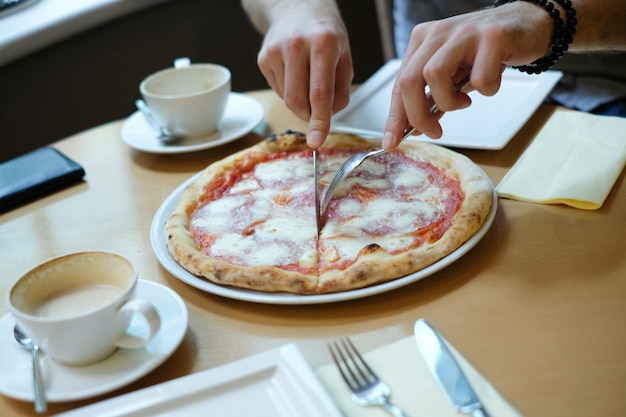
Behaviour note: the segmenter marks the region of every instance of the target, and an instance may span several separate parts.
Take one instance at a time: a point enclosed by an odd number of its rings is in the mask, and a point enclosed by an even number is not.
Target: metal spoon
[[[159,122],[154,116],[144,100],[138,99],[135,103],[137,109],[141,112],[152,127],[156,129],[159,133],[158,140],[165,144],[168,144],[177,141],[181,137],[171,133],[163,126]]]
[[[33,378],[34,402],[35,410],[39,413],[44,413],[47,409],[47,401],[45,395],[45,390],[39,364],[39,348],[32,340],[32,339],[22,332],[16,323],[14,330],[14,336],[19,344],[32,353],[33,373]]]

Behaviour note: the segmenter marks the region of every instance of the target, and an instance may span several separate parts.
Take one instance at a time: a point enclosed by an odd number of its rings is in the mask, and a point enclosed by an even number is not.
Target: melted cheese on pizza
[[[238,265],[254,266],[263,265],[274,265],[289,269],[308,271],[317,267],[316,232],[313,201],[308,192],[313,189],[312,167],[303,163],[303,157],[291,159],[273,159],[260,162],[244,173],[234,182],[217,193],[211,189],[212,197],[194,211],[191,217],[191,229],[196,244],[206,255]],[[221,180],[214,184],[222,184]]]
[[[221,178],[208,185],[205,199],[191,215],[191,230],[195,243],[200,250],[211,257],[235,264],[248,266],[271,265],[306,273],[335,269],[344,269],[355,262],[364,248],[374,244],[392,254],[420,246],[426,241],[435,240],[443,234],[462,200],[459,183],[442,174],[432,165],[409,158],[400,153],[387,153],[369,159],[340,185],[324,217],[324,226],[318,240],[315,221],[313,171],[310,149],[263,158],[251,164],[234,178]],[[346,150],[329,150],[322,148],[319,153],[321,185],[326,188],[348,155]]]
[[[462,196],[458,184],[446,182],[441,184],[441,176],[432,165],[411,160],[398,153],[391,153],[368,159],[347,181],[341,197],[331,200],[320,242],[322,255],[320,259],[320,270],[339,269],[347,267],[357,259],[363,248],[371,244],[376,244],[389,253],[394,254],[419,246],[426,240],[438,238],[447,226],[442,222],[457,211],[458,204],[449,205],[450,201],[461,204]]]

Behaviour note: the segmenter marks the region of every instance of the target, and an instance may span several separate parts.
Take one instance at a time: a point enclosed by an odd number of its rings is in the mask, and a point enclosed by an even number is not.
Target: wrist
[[[257,30],[262,33],[266,33],[274,25],[279,25],[283,22],[297,21],[305,19],[309,21],[323,20],[342,21],[337,5],[335,0],[309,0],[305,1],[293,0],[242,0],[241,3],[244,10]]]
[[[513,66],[521,71],[530,74],[538,74],[552,68],[558,59],[564,56],[573,40],[577,23],[576,12],[572,5],[571,0],[523,0],[542,8],[546,14],[552,20],[552,31],[549,49],[545,55],[538,59],[526,65]],[[494,6],[499,6],[516,0],[495,0]]]
[[[309,0],[305,1],[295,0],[274,0],[272,7],[268,11],[268,18],[272,24],[280,20],[289,20],[294,19],[298,20],[305,19],[310,22],[319,21],[342,21],[337,4],[335,0],[317,0],[313,1]]]

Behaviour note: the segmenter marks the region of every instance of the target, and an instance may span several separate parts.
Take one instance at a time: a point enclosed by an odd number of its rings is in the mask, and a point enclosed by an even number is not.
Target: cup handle
[[[177,68],[184,68],[190,66],[191,62],[191,60],[187,57],[183,57],[175,59],[174,63],[174,67]]]
[[[129,328],[115,343],[115,345],[122,348],[128,348],[132,349],[141,347],[148,343],[156,334],[159,330],[161,325],[161,319],[155,307],[148,301],[141,299],[132,299],[124,304],[119,310],[119,314],[139,314],[144,318],[149,328],[149,334],[144,337],[129,333]]]

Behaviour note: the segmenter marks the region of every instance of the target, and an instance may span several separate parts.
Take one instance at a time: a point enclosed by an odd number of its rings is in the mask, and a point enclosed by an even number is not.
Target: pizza
[[[406,141],[397,149],[368,159],[339,185],[322,218],[322,225],[319,237],[316,228],[312,151],[301,133],[287,132],[271,136],[255,145],[210,165],[196,176],[183,192],[165,226],[168,251],[176,262],[191,273],[217,284],[268,292],[285,292],[299,294],[323,294],[347,291],[387,282],[416,272],[454,252],[480,228],[488,214],[492,203],[492,186],[484,172],[465,156],[430,143]],[[318,172],[322,196],[340,166],[351,154],[377,147],[372,142],[353,135],[332,133],[318,152]]]

